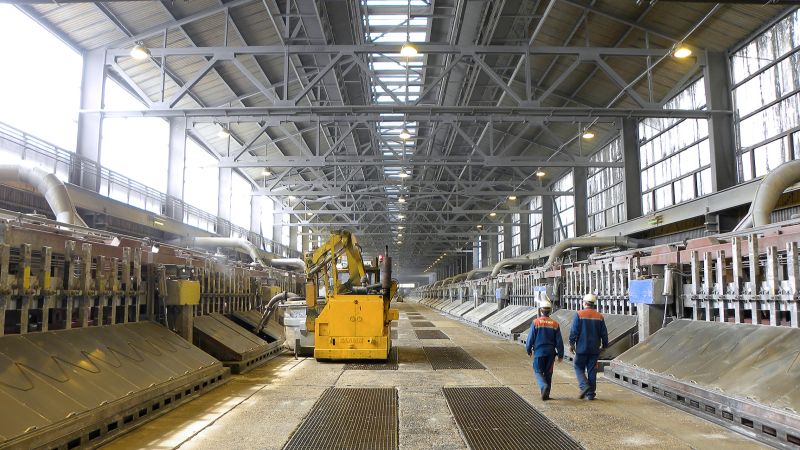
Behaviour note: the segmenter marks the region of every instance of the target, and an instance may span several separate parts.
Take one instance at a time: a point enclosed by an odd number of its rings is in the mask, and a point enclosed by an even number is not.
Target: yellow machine
[[[314,355],[316,359],[340,360],[347,359],[387,359],[391,347],[390,322],[398,319],[398,311],[388,307],[397,290],[397,282],[391,279],[391,258],[384,256],[379,270],[377,258],[372,268],[365,268],[360,249],[354,236],[346,231],[334,231],[326,243],[312,253],[306,254],[307,273],[306,296],[308,310],[307,319],[307,330],[314,330],[315,342]],[[320,312],[316,300],[320,285],[324,286],[325,303]]]

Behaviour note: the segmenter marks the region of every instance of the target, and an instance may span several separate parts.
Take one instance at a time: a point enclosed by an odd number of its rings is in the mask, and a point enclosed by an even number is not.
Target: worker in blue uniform
[[[596,368],[601,348],[608,348],[608,334],[603,315],[596,310],[596,295],[589,293],[584,296],[583,301],[584,310],[578,311],[571,328],[569,339],[570,350],[574,355],[574,367],[580,390],[579,399],[586,398],[593,401],[596,396]]]
[[[564,355],[564,346],[558,323],[549,317],[552,310],[552,305],[548,298],[540,303],[539,312],[539,317],[532,322],[526,343],[526,351],[529,356],[533,355],[533,369],[540,391],[542,400],[548,400],[552,382],[552,376],[556,358],[561,362]]]

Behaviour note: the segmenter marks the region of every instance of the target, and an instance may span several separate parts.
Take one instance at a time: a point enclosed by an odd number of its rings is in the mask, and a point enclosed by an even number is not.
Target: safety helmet
[[[595,305],[597,300],[597,299],[596,295],[592,293],[587,293],[583,298],[583,302],[590,305]]]
[[[545,299],[540,302],[539,307],[541,309],[552,309],[552,304],[549,300]]]

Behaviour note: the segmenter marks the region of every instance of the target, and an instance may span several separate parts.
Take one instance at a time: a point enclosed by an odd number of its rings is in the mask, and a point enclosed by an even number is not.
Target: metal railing
[[[302,253],[288,247],[198,208],[111,170],[101,166],[97,163],[68,150],[61,148],[0,121],[0,161],[5,162],[16,159],[30,161],[49,171],[66,183],[81,178],[99,180],[97,192],[102,195],[140,209],[167,217],[168,208],[174,211],[182,211],[183,223],[189,226],[217,234],[246,238],[263,250],[285,257],[302,257]]]

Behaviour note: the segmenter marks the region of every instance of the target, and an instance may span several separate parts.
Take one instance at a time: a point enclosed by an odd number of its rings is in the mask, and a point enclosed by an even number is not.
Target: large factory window
[[[115,173],[105,174],[101,192],[112,198],[155,213],[162,213],[161,197],[167,190],[169,143],[169,125],[166,120],[159,118],[108,118],[103,120],[101,141],[100,164]],[[109,78],[106,82],[104,102],[108,109],[133,110],[142,108],[142,103]],[[122,175],[125,179],[120,179],[116,174]]]
[[[733,92],[739,149],[740,179],[744,181],[764,175],[786,161],[800,158],[800,148],[792,142],[792,135],[800,130],[800,11],[795,11],[736,52],[731,56]]]
[[[82,71],[82,59],[80,54],[69,47],[58,38],[10,4],[0,4],[0,47],[4,63],[4,70],[0,70],[0,121],[62,148],[74,152],[76,144],[78,111],[80,107],[80,91]]]
[[[587,182],[588,204],[588,227],[591,232],[625,221],[623,168],[590,168]],[[615,162],[622,161],[622,151],[621,140],[617,137],[590,157],[590,161],[605,162]]]
[[[502,260],[505,256],[504,248],[505,242],[505,238],[504,234],[505,228],[504,226],[498,226],[497,229],[498,236],[497,240],[498,244],[497,248],[498,254],[498,261]]]
[[[708,121],[703,119],[649,118],[641,121],[639,125],[642,196],[642,207],[645,214],[711,193],[710,152],[708,138]],[[706,102],[704,86],[704,80],[700,78],[663,105],[667,109],[704,109]]]
[[[187,139],[186,146],[183,192],[183,201],[211,215],[217,215],[218,209],[219,172],[217,159],[198,144],[191,139]],[[185,213],[185,220],[188,219]]]
[[[290,243],[290,225],[289,227],[290,221],[290,215],[286,213],[282,214],[281,238],[280,242],[283,246],[288,247]]]
[[[249,231],[251,224],[251,210],[252,186],[249,181],[237,173],[234,173],[232,178],[231,201],[231,221],[233,224],[243,228]]]
[[[512,234],[512,239],[511,256],[514,257],[521,255],[521,232],[520,221],[521,221],[519,212],[512,215],[512,226],[511,230]]]
[[[574,195],[554,196],[553,205],[553,216],[554,244],[566,238],[575,237],[575,220]],[[554,182],[552,189],[555,191],[574,192],[573,172],[570,171]]]
[[[542,221],[542,212],[534,212],[529,215],[530,231],[530,250],[534,251],[539,249],[541,245]],[[542,206],[542,196],[534,196],[530,202],[530,210],[541,210]]]
[[[273,240],[275,239],[274,234],[274,201],[268,197],[263,196],[259,197],[261,204],[261,228],[260,232],[266,239]],[[267,250],[271,251],[273,250],[269,249]]]

